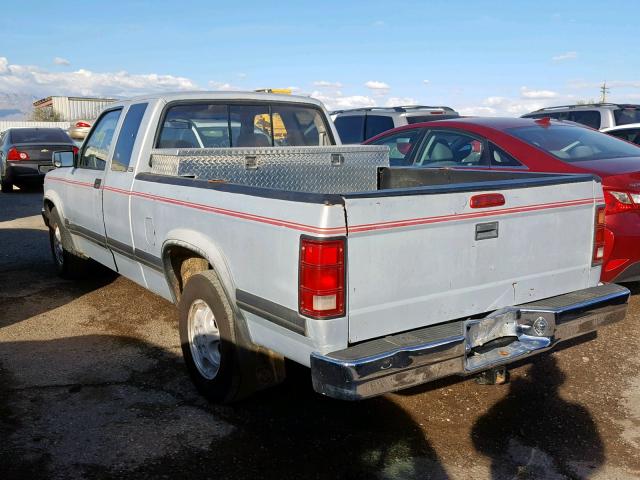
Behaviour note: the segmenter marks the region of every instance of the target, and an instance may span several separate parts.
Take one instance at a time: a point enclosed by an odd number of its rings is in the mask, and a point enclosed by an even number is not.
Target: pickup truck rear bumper
[[[595,331],[602,326],[622,320],[626,314],[629,290],[613,283],[598,286],[532,303],[501,309],[483,318],[450,322],[361,343],[346,349],[325,354],[313,353],[311,357],[311,367],[314,389],[320,393],[343,400],[358,400],[421,384],[452,375],[468,376],[511,363],[551,349],[563,341]]]

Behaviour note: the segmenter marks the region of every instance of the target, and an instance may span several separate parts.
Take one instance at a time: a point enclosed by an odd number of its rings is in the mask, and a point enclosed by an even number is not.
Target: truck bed
[[[285,149],[276,148],[154,151],[151,158],[152,173],[139,178],[213,190],[248,194],[245,210],[253,203],[252,197],[263,197],[296,202],[281,204],[280,216],[290,222],[305,218],[301,204],[332,205],[331,213],[316,212],[315,217],[329,223],[311,231],[318,236],[346,235],[348,249],[347,294],[348,340],[354,342],[492,311],[506,306],[538,300],[593,286],[599,275],[599,268],[591,265],[591,248],[595,205],[602,201],[599,184],[593,176],[449,169],[400,168],[384,166],[387,147],[355,147]],[[470,198],[484,191],[504,196],[505,205],[493,208],[470,208]],[[277,283],[280,298],[287,298],[287,307],[296,310],[297,300],[286,283]],[[296,156],[304,151],[313,166],[309,175],[307,165]],[[256,210],[261,215],[274,209],[263,202]],[[336,226],[340,216],[336,208],[341,209],[346,225],[341,229]],[[247,293],[256,294],[271,287],[252,286]],[[318,323],[302,320],[296,328],[305,323],[307,327]],[[331,161],[338,154],[343,159],[336,164]],[[296,267],[294,262],[288,269],[293,273]]]

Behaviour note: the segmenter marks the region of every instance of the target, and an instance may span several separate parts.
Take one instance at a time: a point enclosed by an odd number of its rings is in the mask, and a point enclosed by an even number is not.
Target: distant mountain
[[[33,95],[25,94],[17,94],[2,92],[0,92],[0,120],[25,120],[30,116],[33,106],[32,107],[33,102],[39,98]]]

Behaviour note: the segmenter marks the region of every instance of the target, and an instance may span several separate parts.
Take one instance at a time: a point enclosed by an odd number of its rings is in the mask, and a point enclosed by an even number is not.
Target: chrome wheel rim
[[[64,262],[64,258],[62,242],[60,229],[57,224],[54,231],[53,240],[53,249],[56,260],[59,265],[62,265]]]
[[[220,333],[213,312],[206,302],[197,298],[192,303],[189,309],[188,316],[188,326],[189,344],[192,357],[196,367],[201,376],[209,380],[214,379],[219,371],[221,358],[220,347]]]

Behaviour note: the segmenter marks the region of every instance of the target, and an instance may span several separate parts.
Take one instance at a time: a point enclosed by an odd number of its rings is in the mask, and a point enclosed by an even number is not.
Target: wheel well
[[[168,278],[170,285],[174,292],[176,299],[179,299],[186,283],[191,276],[197,273],[211,269],[212,267],[207,259],[200,254],[182,246],[174,245],[170,245],[166,250],[163,256],[165,265],[168,270]]]
[[[49,199],[44,198],[43,204],[45,212],[45,221],[47,225],[48,227],[50,214],[53,208],[55,208],[55,204]]]

